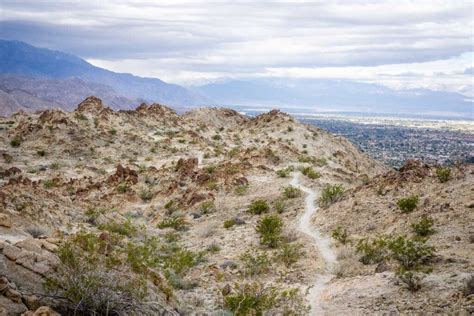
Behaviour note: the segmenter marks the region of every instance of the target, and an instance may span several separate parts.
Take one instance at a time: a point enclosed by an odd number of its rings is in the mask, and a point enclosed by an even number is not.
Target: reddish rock
[[[138,173],[134,170],[133,170],[128,167],[123,167],[123,166],[119,164],[116,168],[116,172],[108,178],[107,183],[112,184],[118,184],[123,182],[131,184],[136,184],[138,181]]]

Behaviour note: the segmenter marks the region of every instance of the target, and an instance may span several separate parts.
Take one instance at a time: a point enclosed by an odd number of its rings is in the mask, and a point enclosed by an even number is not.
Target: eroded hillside
[[[140,314],[189,314],[228,311],[241,315],[257,312],[306,314],[317,307],[332,313],[341,307],[356,312],[365,312],[374,307],[374,301],[360,300],[366,310],[342,304],[343,293],[336,291],[341,285],[350,291],[353,278],[374,278],[372,270],[361,275],[354,270],[339,278],[331,278],[321,289],[321,295],[330,295],[328,300],[305,295],[317,283],[317,276],[328,272],[327,263],[312,237],[302,232],[298,224],[304,211],[306,193],[289,184],[299,175],[298,184],[317,194],[329,185],[340,186],[346,198],[313,216],[314,225],[328,235],[337,225],[348,225],[350,233],[365,236],[363,220],[372,220],[375,226],[371,233],[391,233],[394,228],[377,223],[399,219],[381,211],[368,217],[358,216],[351,200],[378,189],[377,183],[401,176],[395,170],[383,177],[389,170],[359,151],[344,138],[335,137],[313,126],[302,125],[286,114],[276,111],[249,118],[229,109],[199,109],[180,115],[165,106],[144,104],[132,111],[114,111],[104,106],[99,98],[89,97],[72,112],[49,110],[32,114],[20,113],[0,120],[0,250],[1,288],[0,305],[13,314],[47,305],[63,313],[121,311],[125,314],[133,310]],[[472,181],[471,171],[454,171],[458,185],[463,191]],[[382,195],[368,196],[367,200],[377,204]],[[446,199],[458,197],[459,191],[454,188]],[[393,297],[400,305],[406,292]],[[465,274],[461,274],[458,284],[464,282]],[[447,214],[457,214],[448,207]],[[372,204],[369,211],[379,210]],[[404,181],[396,185],[401,190]]]

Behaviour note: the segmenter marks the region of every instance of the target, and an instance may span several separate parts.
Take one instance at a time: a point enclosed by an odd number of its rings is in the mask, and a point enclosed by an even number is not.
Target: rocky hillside
[[[329,269],[324,251],[338,251],[343,248],[335,241],[327,250],[319,247],[317,229],[327,236],[339,225],[347,228],[351,241],[381,233],[390,234],[405,228],[389,202],[406,190],[418,195],[427,181],[431,181],[433,198],[426,202],[423,195],[420,202],[427,210],[443,198],[442,192],[451,204],[439,211],[447,218],[455,217],[461,204],[465,214],[472,174],[467,166],[454,170],[448,183],[437,184],[430,171],[410,188],[404,171],[392,171],[360,152],[344,138],[335,137],[315,127],[301,124],[288,115],[274,110],[251,119],[229,109],[199,109],[180,115],[165,106],[143,104],[134,110],[116,112],[105,106],[99,98],[88,97],[74,111],[48,110],[31,114],[21,112],[0,120],[0,290],[0,304],[6,313],[13,315],[48,307],[64,314],[118,312],[122,314],[169,315],[212,314],[217,311],[245,315],[257,313],[303,315],[319,309],[331,314],[340,309],[352,313],[365,313],[379,307],[381,297],[374,297],[379,285],[387,291],[393,311],[409,299],[413,300],[415,310],[421,310],[439,288],[424,287],[416,294],[395,285],[395,275],[389,261],[383,273],[374,274],[374,265],[353,264],[347,271],[335,273],[350,259],[340,257],[334,271]],[[439,275],[437,269],[449,276],[456,271],[453,283],[448,286],[459,298],[443,300],[445,308],[467,308],[466,298],[460,292],[473,258],[466,258],[468,223],[451,220],[449,231],[456,231],[457,253],[434,263],[433,276]],[[312,192],[318,193],[325,208],[313,216],[315,239],[301,230],[301,219],[314,201],[305,199]],[[360,293],[352,290],[374,280],[370,295],[345,298]],[[432,242],[445,235],[441,220],[437,220]],[[403,217],[409,223],[418,217],[418,210]],[[379,196],[380,183],[387,183]],[[373,228],[366,228],[366,222],[373,221]]]

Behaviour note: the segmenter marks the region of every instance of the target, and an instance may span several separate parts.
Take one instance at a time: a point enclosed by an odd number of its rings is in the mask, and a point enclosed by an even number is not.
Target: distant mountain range
[[[440,92],[425,89],[407,90],[394,90],[382,85],[345,80],[314,79],[264,78],[244,80],[221,79],[213,83],[185,88],[179,85],[167,83],[157,78],[145,78],[123,73],[118,73],[94,66],[81,58],[61,52],[35,47],[20,41],[0,40],[0,115],[7,115],[19,110],[33,111],[39,109],[59,107],[69,111],[87,96],[94,95],[104,100],[107,105],[117,109],[129,109],[143,102],[155,102],[170,106],[180,111],[199,106],[225,106],[229,107],[248,106],[309,112],[328,111],[337,111],[396,114],[425,114],[451,116],[474,119],[473,101],[458,93]]]
[[[102,68],[96,67],[78,57],[58,51],[35,47],[20,41],[14,41],[0,40],[0,74],[0,115],[6,115],[20,109],[29,110],[41,109],[47,107],[60,107],[67,110],[72,108],[81,100],[90,95],[95,95],[103,99],[108,105],[118,109],[137,106],[140,101],[155,102],[181,108],[208,104],[213,102],[197,93],[175,84],[170,84],[155,78],[145,78],[123,73],[116,73]]]
[[[394,90],[382,85],[344,80],[320,79],[266,79],[236,80],[222,80],[204,85],[192,87],[193,90],[214,100],[219,104],[224,105],[264,107],[298,108],[304,111],[340,111],[395,114],[426,114],[464,117],[473,119],[473,103],[464,96],[457,93],[441,92],[424,89],[402,90]]]

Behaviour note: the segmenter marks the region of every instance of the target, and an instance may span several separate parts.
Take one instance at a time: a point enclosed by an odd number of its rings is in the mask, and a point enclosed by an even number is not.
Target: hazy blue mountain
[[[51,108],[60,108],[67,111],[72,111],[87,97],[92,95],[99,96],[107,105],[117,109],[130,109],[134,108],[145,100],[137,99],[131,99],[123,97],[110,87],[102,84],[87,82],[77,78],[53,79],[20,75],[0,74],[0,115],[7,116],[20,110],[29,111],[41,110]]]
[[[364,83],[346,80],[308,79],[251,79],[246,81],[236,80],[224,80],[200,86],[193,87],[194,91],[198,92],[214,100],[222,105],[266,106],[285,107],[297,107],[308,110],[321,111],[345,111],[379,113],[400,113],[437,114],[463,116],[467,118],[473,118],[473,112],[472,101],[460,94],[455,93],[431,91],[426,89],[406,90],[394,90],[378,84]]]
[[[81,58],[61,52],[35,47],[20,41],[14,41],[0,40],[0,73],[7,74],[18,74],[26,76],[34,76],[52,79],[78,78],[84,81],[108,86],[114,89],[116,93],[130,99],[143,99],[149,102],[156,102],[172,106],[186,107],[207,104],[209,100],[195,92],[174,84],[170,84],[155,78],[145,78],[123,73],[117,73],[101,68],[93,66]]]

